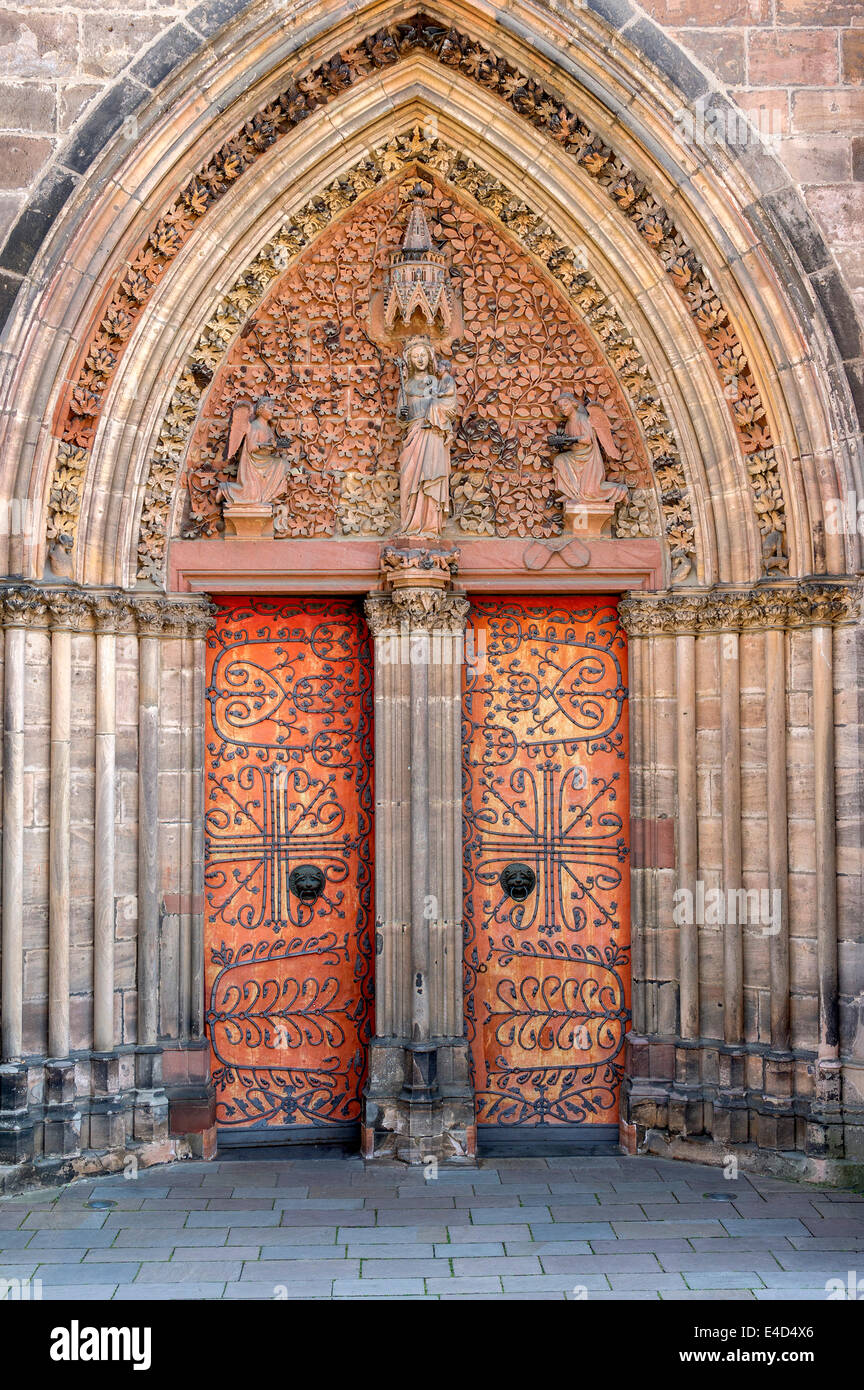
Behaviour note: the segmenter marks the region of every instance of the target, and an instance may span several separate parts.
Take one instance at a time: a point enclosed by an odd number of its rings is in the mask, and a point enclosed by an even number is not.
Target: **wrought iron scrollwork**
[[[205,906],[209,948],[207,1026],[213,1052],[218,1123],[234,1127],[341,1123],[358,1119],[371,1025],[372,977],[372,741],[371,666],[365,629],[358,607],[349,600],[263,600],[228,602],[219,610],[208,641],[207,804],[205,820]]]
[[[468,673],[464,704],[466,1028],[472,1045],[479,1123],[506,1125],[589,1122],[614,1117],[622,1071],[619,1060],[629,1014],[627,775],[625,642],[613,602],[592,600],[489,600],[476,602],[471,618],[486,633],[486,670]]]

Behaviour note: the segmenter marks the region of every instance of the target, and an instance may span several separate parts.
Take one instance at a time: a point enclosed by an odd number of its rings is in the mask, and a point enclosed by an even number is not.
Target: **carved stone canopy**
[[[447,276],[448,268],[447,258],[434,248],[422,203],[416,199],[412,204],[401,248],[391,255],[391,265],[384,307],[384,320],[390,330],[398,323],[410,330],[417,315],[429,331],[438,326],[445,330],[450,329],[454,315],[454,303]]]
[[[453,270],[448,248],[433,240],[429,219],[438,217],[433,182],[414,178],[396,188],[400,224],[406,199],[409,207],[399,245],[387,253],[383,278],[369,296],[368,330],[372,340],[386,349],[398,352],[400,343],[413,336],[423,335],[430,340],[435,348],[449,352],[464,330],[461,277]]]

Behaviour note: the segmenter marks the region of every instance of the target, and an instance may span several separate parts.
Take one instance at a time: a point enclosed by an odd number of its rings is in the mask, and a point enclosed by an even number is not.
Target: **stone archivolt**
[[[642,637],[719,632],[834,626],[856,621],[860,616],[864,591],[858,581],[823,582],[802,580],[794,584],[770,585],[741,590],[714,589],[700,592],[691,589],[672,594],[632,594],[619,604],[619,619],[630,637]]]
[[[473,198],[545,265],[600,344],[603,356],[561,303],[557,307],[561,324],[574,343],[574,353],[558,364],[567,381],[595,385],[614,408],[623,465],[620,475],[633,486],[620,510],[618,535],[658,534],[656,504],[646,466],[646,454],[660,498],[675,581],[690,575],[695,555],[694,525],[682,463],[668,418],[645,362],[606,296],[581,266],[578,254],[499,180],[437,139],[427,141],[416,129],[375,150],[293,217],[263,250],[216,309],[180,375],[151,461],[139,533],[139,577],[162,582],[168,522],[177,475],[194,428],[187,464],[192,534],[212,534],[217,526],[220,465],[232,402],[245,391],[275,394],[274,379],[281,374],[287,412],[279,431],[304,435],[314,405],[316,437],[299,445],[290,487],[291,505],[276,508],[276,534],[359,534],[387,534],[396,515],[398,430],[381,402],[381,387],[397,391],[396,369],[366,335],[362,317],[374,279],[402,232],[397,191],[391,188],[328,236],[322,236],[331,218],[408,166],[419,167]],[[468,287],[463,352],[454,354],[453,371],[465,381],[463,423],[454,448],[454,499],[461,529],[475,532],[550,535],[560,530],[560,510],[553,501],[551,459],[544,440],[549,428],[539,407],[553,394],[551,376],[542,388],[530,380],[538,358],[523,367],[525,421],[508,416],[478,369],[478,344],[485,346],[489,366],[509,355],[482,324],[485,311],[494,325],[500,313],[486,308],[499,291],[490,269],[514,255],[492,225],[479,225],[475,214],[430,180],[438,233],[447,240]],[[528,262],[520,267],[545,305],[531,304],[540,342],[524,344],[529,353],[549,352],[548,336],[539,318],[556,299]],[[361,432],[344,419],[344,393],[363,394],[374,416]],[[295,364],[298,326],[310,332],[312,304],[318,308],[318,333],[307,340],[310,362]],[[491,249],[489,266],[473,283],[472,257]],[[508,431],[513,424],[537,443],[533,450]],[[268,291],[276,316],[256,310]],[[289,261],[299,256],[301,261],[274,287]],[[351,349],[361,351],[359,379]],[[197,412],[206,394],[205,412],[196,428]],[[522,286],[512,286],[510,298],[522,298]],[[333,400],[333,380],[343,394]],[[623,401],[641,426],[637,431]],[[217,369],[221,385],[210,384]]]
[[[204,214],[269,147],[315,111],[362,78],[393,64],[413,51],[421,50],[503,100],[520,116],[551,139],[598,184],[658,256],[692,316],[720,378],[746,459],[763,549],[763,567],[767,572],[787,569],[784,504],[774,443],[758,386],[728,312],[715,291],[705,269],[663,205],[617,154],[559,98],[478,41],[420,15],[369,35],[292,82],[287,89],[234,133],[193,177],[162,217],[132,260],[85,352],[62,422],[62,442],[51,492],[49,536],[67,550],[73,545],[85,465],[109,382],[135,323],[165,271]],[[315,214],[323,227],[330,219],[325,197]]]

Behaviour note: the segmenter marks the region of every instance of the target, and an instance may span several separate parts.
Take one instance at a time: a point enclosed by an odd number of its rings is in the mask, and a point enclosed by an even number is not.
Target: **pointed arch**
[[[136,144],[115,137],[58,219],[12,321],[7,376],[8,495],[35,498],[45,513],[56,498],[88,512],[87,536],[74,573],[92,576],[96,550],[113,557],[112,576],[129,582],[129,494],[140,488],[142,415],[128,398],[137,374],[116,364],[159,360],[164,399],[190,336],[178,306],[215,300],[239,262],[240,239],[261,246],[274,199],[290,197],[288,175],[338,178],[347,148],[374,137],[414,100],[418,117],[452,121],[466,149],[484,153],[492,171],[526,181],[548,220],[578,228],[598,262],[597,275],[650,346],[677,425],[702,521],[697,572],[704,580],[756,578],[760,572],[842,570],[856,558],[823,531],[822,505],[857,477],[859,438],[845,391],[836,389],[839,355],[782,229],[769,241],[764,230],[772,210],[757,195],[757,172],[768,178],[765,158],[684,144],[675,123],[683,85],[690,100],[706,92],[696,68],[676,68],[677,89],[656,69],[670,54],[648,62],[635,41],[650,38],[643,25],[627,23],[617,38],[589,7],[547,14],[530,48],[519,3],[502,16],[483,3],[459,3],[416,14],[407,5],[307,8],[301,25],[251,7],[164,85],[162,101],[141,109]],[[99,328],[124,277],[148,275],[140,256],[155,247],[161,262],[145,307],[101,377]],[[70,400],[94,387],[103,418],[83,454],[57,455],[57,434],[68,420]],[[204,170],[221,187],[180,236],[175,213]],[[27,555],[13,549],[11,567],[37,576],[43,569],[45,541],[36,535]],[[148,394],[151,432],[160,408]]]

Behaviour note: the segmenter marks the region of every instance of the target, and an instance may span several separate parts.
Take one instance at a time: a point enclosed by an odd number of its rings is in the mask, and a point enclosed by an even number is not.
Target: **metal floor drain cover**
[[[87,1208],[95,1210],[107,1210],[116,1207],[116,1201],[109,1199],[95,1199],[89,1201],[85,1204]]]
[[[716,1201],[727,1201],[731,1202],[735,1200],[736,1194],[721,1192],[706,1192],[702,1194],[704,1199]]]

